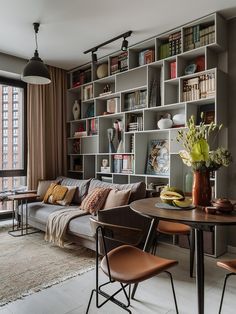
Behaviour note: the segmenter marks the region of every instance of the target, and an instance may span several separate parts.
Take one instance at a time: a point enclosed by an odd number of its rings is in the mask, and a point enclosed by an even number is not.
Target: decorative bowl
[[[224,213],[228,213],[232,211],[233,211],[234,207],[236,204],[232,204],[228,199],[224,198],[221,198],[217,199],[213,201],[212,200],[212,204],[217,210],[218,211]]]
[[[175,126],[176,125],[184,125],[185,123],[185,114],[181,114],[181,113],[179,114],[175,114],[172,119]]]
[[[171,119],[167,118],[160,118],[162,119],[158,120],[157,125],[159,129],[167,129],[172,127],[173,123],[173,121]]]

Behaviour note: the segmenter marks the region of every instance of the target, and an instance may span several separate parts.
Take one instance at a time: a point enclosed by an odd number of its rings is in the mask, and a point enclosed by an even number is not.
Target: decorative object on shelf
[[[93,104],[89,104],[86,111],[85,115],[85,119],[86,118],[94,117],[94,104],[92,103]]]
[[[98,79],[103,78],[107,76],[108,76],[108,64],[106,63],[104,63],[100,65],[97,67],[97,77]]]
[[[112,93],[111,86],[110,84],[106,84],[103,89],[103,93],[100,93],[99,96],[103,96],[108,95]]]
[[[27,83],[40,85],[44,84],[48,84],[51,83],[51,80],[49,72],[47,67],[39,56],[38,51],[38,47],[37,36],[40,24],[36,22],[34,23],[33,23],[35,34],[35,40],[36,48],[34,54],[34,55],[29,61],[25,67],[23,71],[22,78],[23,81]]]
[[[194,63],[187,65],[185,69],[185,75],[187,75],[195,73],[197,69],[197,65]]]
[[[211,142],[214,146],[214,140],[216,140],[216,131],[220,131],[222,125],[218,126],[212,122],[210,125],[206,125],[202,119],[199,126],[195,124],[194,116],[191,116],[187,124],[188,130],[179,130],[178,132],[177,141],[182,143],[185,149],[180,151],[179,153],[184,163],[185,164],[193,169],[194,173],[192,196],[194,205],[207,206],[211,205],[211,199],[210,172],[218,170],[219,168],[223,166],[227,167],[232,160],[231,155],[227,149],[220,147],[215,150],[211,150],[208,142],[210,134],[215,133],[215,138]],[[200,118],[203,119],[203,113]]]
[[[172,119],[173,121],[174,126],[184,126],[185,124],[185,114],[183,113],[178,113],[180,114],[175,114]]]
[[[124,130],[123,121],[119,120],[118,121],[118,139],[119,143],[117,149],[117,153],[120,153],[118,154],[124,153],[124,145],[123,138]]]
[[[167,129],[172,127],[173,123],[172,119],[167,117],[165,117],[163,116],[159,121],[158,119],[157,125],[159,129]]]
[[[161,139],[158,139],[154,140],[150,140],[150,141],[148,149],[148,158],[147,162],[146,171],[147,174],[168,176],[169,174],[169,156],[168,141],[166,140]]]
[[[107,128],[107,133],[109,145],[109,153],[115,153],[115,149],[113,143],[114,138],[115,134],[115,132],[114,128],[109,128],[108,130]]]
[[[77,100],[75,100],[72,111],[73,113],[74,120],[78,120],[80,116],[80,106]]]
[[[118,97],[114,97],[116,98],[107,99],[107,114],[109,114],[116,113],[118,110],[119,99]]]
[[[102,159],[102,161],[101,172],[108,173],[112,172],[111,171],[110,167],[108,167],[109,164],[108,159]]]
[[[78,154],[80,153],[80,139],[76,140],[74,140],[73,143],[73,153]]]

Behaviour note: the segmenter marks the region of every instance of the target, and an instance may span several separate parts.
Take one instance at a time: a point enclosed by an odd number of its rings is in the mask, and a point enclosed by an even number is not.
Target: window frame
[[[27,174],[27,84],[24,82],[19,80],[2,77],[0,75],[0,84],[4,85],[8,85],[10,86],[23,88],[23,93],[24,97],[23,104],[23,143],[24,147],[23,154],[23,168],[21,169],[9,169],[11,170],[0,169],[0,177],[15,177],[26,176]]]

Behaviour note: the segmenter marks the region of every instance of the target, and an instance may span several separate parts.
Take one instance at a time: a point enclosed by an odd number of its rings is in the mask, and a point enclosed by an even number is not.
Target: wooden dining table
[[[135,201],[130,204],[130,208],[134,211],[142,215],[152,218],[148,236],[147,241],[151,241],[153,233],[156,232],[156,228],[159,220],[165,220],[175,222],[183,223],[188,225],[195,230],[196,263],[196,281],[198,305],[198,314],[204,314],[204,254],[203,235],[203,231],[207,231],[212,230],[213,226],[224,225],[236,225],[236,211],[232,211],[231,213],[224,213],[208,214],[200,207],[192,209],[174,209],[162,208],[160,198],[148,198]]]

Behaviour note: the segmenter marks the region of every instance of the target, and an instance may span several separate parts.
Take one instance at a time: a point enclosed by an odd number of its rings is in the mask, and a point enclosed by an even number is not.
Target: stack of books
[[[125,111],[129,110],[132,110],[146,107],[147,103],[147,91],[145,90],[139,90],[125,95],[125,100],[124,109]]]
[[[91,68],[82,71],[80,70],[73,72],[72,77],[72,87],[76,87],[86,83],[91,82]]]
[[[130,174],[134,173],[134,156],[132,155],[125,155],[115,154],[113,160],[113,172],[115,173],[119,173]]]
[[[183,83],[183,101],[187,101],[198,100],[203,98],[214,97],[215,95],[215,74],[213,73],[208,73],[210,74],[206,74],[198,76],[197,77],[186,80]]]
[[[111,75],[124,71],[128,70],[128,52],[122,52],[121,54],[114,57],[111,57],[110,62],[110,71]]]
[[[211,25],[206,27],[201,27],[201,25],[200,24],[185,29],[184,32],[184,47],[185,51],[191,50],[195,48],[197,48],[204,45],[210,44],[215,42],[215,25]]]
[[[132,114],[131,119],[132,122],[129,122],[128,125],[128,130],[129,132],[136,131],[142,131],[143,129],[143,117],[141,116],[133,115]]]
[[[141,66],[155,61],[155,53],[154,49],[145,49],[147,50],[142,50],[144,51],[139,52],[139,66]]]
[[[168,40],[168,41],[160,45],[159,50],[159,59],[167,58],[167,57],[176,55],[177,54],[181,53],[181,33],[180,31],[169,35]]]
[[[88,120],[88,135],[97,135],[98,133],[98,119],[93,118],[93,119]]]

